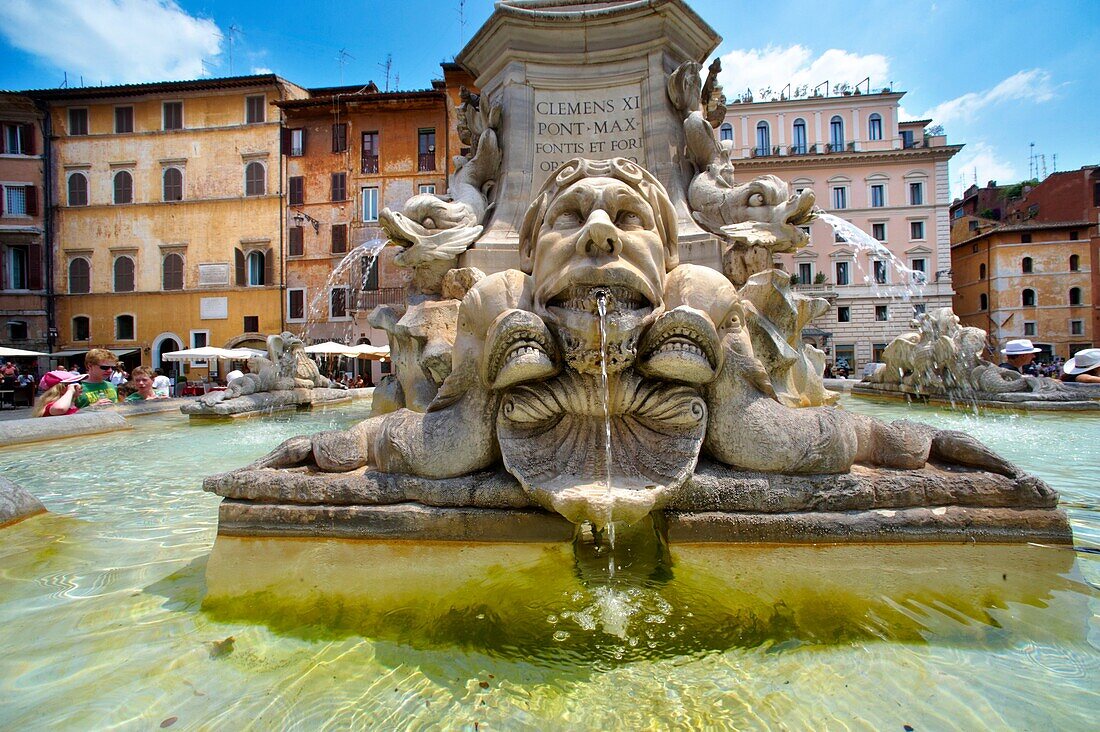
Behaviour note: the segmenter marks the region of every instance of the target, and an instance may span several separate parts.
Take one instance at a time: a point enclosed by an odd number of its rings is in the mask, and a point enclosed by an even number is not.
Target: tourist
[[[1092,348],[1079,351],[1063,365],[1061,381],[1075,383],[1100,383],[1100,348]]]
[[[87,371],[87,380],[83,386],[82,392],[77,399],[77,405],[80,409],[95,405],[105,405],[112,404],[118,401],[117,391],[114,385],[108,380],[110,375],[117,367],[117,359],[111,351],[98,348],[89,351],[85,357],[85,367]]]
[[[153,385],[154,381],[152,372],[147,368],[143,366],[137,366],[132,373],[132,379],[127,385],[132,385],[133,392],[124,398],[126,402],[133,402],[163,398],[166,398],[157,394]],[[120,389],[120,399],[122,397]]]
[[[226,374],[226,384],[227,386],[235,379],[243,377],[244,373],[241,369],[235,369]]]
[[[162,369],[156,369],[154,378],[152,382],[153,388],[156,394],[161,397],[167,397],[171,396],[171,388],[172,384],[170,379],[164,374]]]
[[[69,370],[70,373],[75,374],[80,374],[81,372],[79,365],[74,363]]]
[[[1041,349],[1035,348],[1030,340],[1026,339],[1009,340],[1001,352],[1006,358],[999,367],[1023,374],[1037,375],[1038,371],[1033,363],[1036,354],[1041,352]]]
[[[0,379],[6,384],[14,384],[19,374],[19,368],[11,361],[7,361],[0,369]]]
[[[81,394],[82,388],[80,382],[88,377],[84,375],[75,375],[70,372],[62,370],[48,372],[42,377],[39,388],[43,393],[38,396],[34,404],[33,413],[34,417],[70,415],[77,412],[78,408],[75,402]]]
[[[116,387],[116,388],[129,381],[129,376],[122,365],[118,364],[110,375],[109,379],[110,383]]]
[[[356,379],[352,388],[356,388],[357,389],[365,387],[365,382],[361,374]]]

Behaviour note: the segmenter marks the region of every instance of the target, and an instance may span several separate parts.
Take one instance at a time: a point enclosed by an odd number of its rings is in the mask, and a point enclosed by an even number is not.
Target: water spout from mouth
[[[599,315],[600,343],[600,363],[605,429],[605,471],[606,489],[609,511],[613,505],[611,479],[611,463],[612,459],[611,444],[610,402],[608,371],[607,366],[608,355],[607,340],[607,305],[610,294],[607,290],[599,289],[594,292]],[[607,522],[607,535],[609,546],[609,573],[614,576],[614,542],[615,534],[613,517],[609,515]]]

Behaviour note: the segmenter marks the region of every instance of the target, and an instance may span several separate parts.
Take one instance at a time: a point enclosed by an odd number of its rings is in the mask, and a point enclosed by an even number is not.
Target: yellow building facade
[[[126,363],[171,368],[161,357],[172,350],[203,345],[230,347],[255,344],[282,327],[283,175],[280,148],[281,114],[275,102],[305,97],[306,91],[274,75],[34,92],[49,103],[54,149],[52,169],[55,232],[53,251],[59,345],[80,362],[79,352],[104,346],[124,355]],[[189,379],[206,377],[206,370],[190,364]]]

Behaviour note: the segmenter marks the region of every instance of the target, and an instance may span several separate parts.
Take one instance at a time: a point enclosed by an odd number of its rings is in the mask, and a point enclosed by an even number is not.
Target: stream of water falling
[[[919,298],[923,297],[927,280],[927,274],[909,267],[903,262],[881,242],[847,220],[818,209],[814,211],[819,219],[830,226],[838,236],[861,252],[865,252],[875,259],[886,262],[900,276],[901,284],[881,283],[875,275],[874,264],[870,273],[864,272],[858,256],[855,260],[855,265],[863,276],[864,283],[869,284],[875,297],[885,297],[896,299],[897,287],[901,288],[903,301],[908,302],[915,297]],[[879,286],[886,285],[886,290]]]
[[[615,531],[611,513],[613,504],[612,499],[611,472],[612,461],[611,444],[610,399],[607,365],[608,356],[607,341],[607,303],[608,293],[601,291],[596,295],[599,318],[600,341],[601,357],[600,362],[605,432],[604,437],[606,494],[609,514],[607,525],[607,534],[609,546],[609,573],[613,578],[615,569],[614,562],[614,549]]]

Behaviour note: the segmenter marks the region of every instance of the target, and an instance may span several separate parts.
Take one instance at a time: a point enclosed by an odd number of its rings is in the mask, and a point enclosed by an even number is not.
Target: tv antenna
[[[1034,179],[1037,173],[1037,169],[1035,155],[1034,151],[1035,143],[1031,142],[1029,145],[1030,152],[1029,153],[1029,179]]]
[[[344,83],[344,68],[348,61],[349,60],[354,60],[355,57],[348,53],[347,54],[346,48],[341,48],[338,53],[336,59],[340,68],[340,81],[341,87]]]
[[[466,23],[465,16],[465,8],[466,0],[459,0],[457,12],[459,20],[460,30],[460,42],[465,42],[465,27]]]
[[[242,30],[235,22],[228,27],[229,53],[229,73],[231,77],[233,74],[233,56],[235,40],[235,35],[243,35]]]
[[[377,64],[378,67],[384,71],[385,77],[385,91],[390,92],[390,77],[392,69],[392,53],[388,53],[384,63]]]

